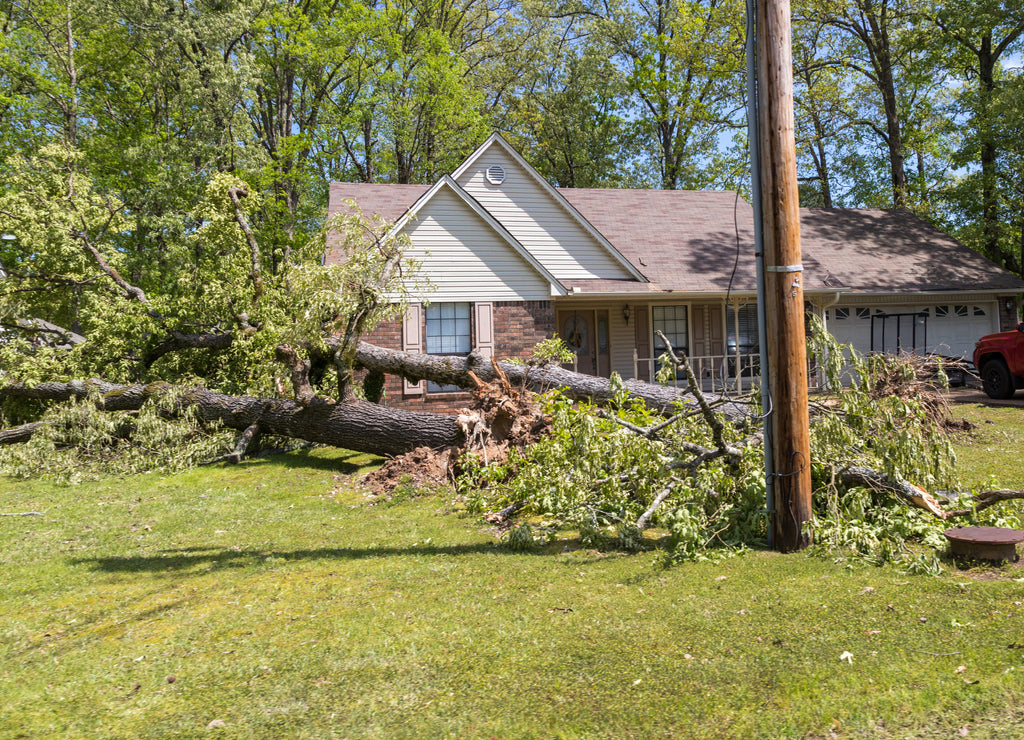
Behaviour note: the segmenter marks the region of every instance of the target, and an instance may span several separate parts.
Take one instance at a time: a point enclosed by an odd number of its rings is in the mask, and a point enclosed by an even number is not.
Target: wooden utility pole
[[[799,203],[795,148],[790,11],[790,0],[757,0],[757,109],[765,281],[765,302],[768,336],[761,339],[768,343],[770,402],[774,458],[774,547],[784,552],[801,549],[809,543],[802,526],[812,517],[807,370],[799,220]]]

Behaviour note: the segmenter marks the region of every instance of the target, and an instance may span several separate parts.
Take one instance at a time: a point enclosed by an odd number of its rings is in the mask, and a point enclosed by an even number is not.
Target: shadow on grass
[[[71,559],[72,565],[86,565],[97,571],[116,573],[183,571],[199,568],[241,568],[271,562],[280,562],[330,560],[353,560],[410,556],[457,556],[488,553],[497,554],[519,554],[498,543],[480,543],[467,545],[438,546],[426,544],[403,547],[330,548],[291,550],[293,551],[194,547],[162,551],[156,555],[120,556]]]
[[[525,551],[515,550],[500,542],[440,546],[428,544],[399,547],[338,547],[284,551],[269,549],[239,549],[216,547],[192,547],[164,550],[154,555],[119,556],[69,559],[71,565],[84,565],[96,571],[111,573],[161,573],[250,567],[270,563],[329,560],[356,560],[382,558],[420,556],[460,556],[484,554],[510,555],[521,557],[551,557],[570,552],[589,560],[600,560],[605,558],[633,554],[622,551],[599,550],[582,546],[578,540],[562,540]],[[660,545],[652,545],[644,550],[662,549]]]
[[[319,470],[348,475],[360,472],[371,466],[377,466],[382,459],[365,453],[342,451],[337,454],[324,454],[321,447],[319,454],[315,454],[318,448],[273,453],[240,463],[238,467],[253,466],[269,466],[286,469]]]

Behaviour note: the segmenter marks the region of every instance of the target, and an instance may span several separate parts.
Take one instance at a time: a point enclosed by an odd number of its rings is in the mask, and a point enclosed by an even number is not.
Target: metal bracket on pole
[[[783,273],[802,272],[804,268],[802,265],[789,265],[785,266],[766,266],[764,270],[774,273]]]

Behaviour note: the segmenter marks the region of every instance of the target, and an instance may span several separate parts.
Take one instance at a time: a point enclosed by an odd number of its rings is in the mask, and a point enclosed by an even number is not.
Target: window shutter
[[[418,303],[410,303],[403,319],[402,336],[402,349],[407,352],[414,353],[422,353],[422,326],[423,322],[422,311],[422,305]],[[403,378],[403,392],[407,395],[422,395],[425,390],[425,381],[412,382]]]
[[[493,303],[474,303],[476,338],[476,350],[486,357],[493,357],[494,351]]]

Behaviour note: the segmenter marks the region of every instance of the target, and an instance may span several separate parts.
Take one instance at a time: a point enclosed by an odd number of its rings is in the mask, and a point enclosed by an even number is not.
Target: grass
[[[1009,405],[1005,402],[994,404],[984,403],[959,404],[952,407],[954,414],[976,424],[977,428],[958,445],[958,461],[967,483],[980,487],[1024,487],[1024,410],[1018,405]]]
[[[518,553],[496,545],[495,535],[476,518],[452,511],[446,496],[408,497],[385,506],[370,501],[353,483],[373,458],[326,450],[168,476],[145,475],[66,487],[0,478],[0,511],[42,511],[44,516],[0,517],[0,738],[770,738],[1024,737],[1024,572],[1017,566],[948,572],[939,578],[905,576],[895,571],[761,551],[721,563],[657,569],[654,554],[610,555],[559,543],[544,552]],[[960,406],[963,415],[994,419],[960,445],[966,476],[1020,487],[1024,479],[1017,452],[1024,429],[1013,412]]]

